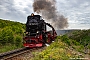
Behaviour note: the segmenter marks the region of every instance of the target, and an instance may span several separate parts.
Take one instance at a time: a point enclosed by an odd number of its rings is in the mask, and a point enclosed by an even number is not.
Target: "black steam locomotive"
[[[57,34],[56,33],[56,32],[52,26],[52,25],[49,24],[44,21],[40,15],[34,15],[32,12],[31,16],[29,16],[27,17],[26,28],[25,36],[23,38],[23,43],[24,41],[23,45],[26,47],[31,47],[29,48],[34,47],[40,47],[45,45],[45,43],[51,43],[55,38]],[[52,28],[52,31],[47,31],[46,26],[48,26]]]

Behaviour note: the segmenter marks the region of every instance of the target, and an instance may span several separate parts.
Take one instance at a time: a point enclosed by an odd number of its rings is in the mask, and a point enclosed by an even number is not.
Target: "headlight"
[[[39,31],[36,32],[39,33]]]
[[[28,34],[28,32],[25,33]]]

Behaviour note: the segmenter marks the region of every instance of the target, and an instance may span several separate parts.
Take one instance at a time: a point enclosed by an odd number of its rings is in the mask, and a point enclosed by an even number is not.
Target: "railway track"
[[[18,49],[11,51],[4,53],[0,54],[0,60],[5,60],[18,55],[18,53],[20,53],[28,49],[26,48],[21,48],[19,49]]]
[[[0,60],[26,60],[22,57],[20,56],[22,56],[30,54],[28,55],[31,56],[33,55],[31,54],[34,50],[35,51],[45,48],[43,47],[40,48],[32,48],[34,49],[27,48],[23,48],[12,51],[1,54],[0,55]]]

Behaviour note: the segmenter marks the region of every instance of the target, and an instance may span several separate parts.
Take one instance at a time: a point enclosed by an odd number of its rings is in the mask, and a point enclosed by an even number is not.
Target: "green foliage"
[[[86,30],[76,31],[71,34],[72,35],[68,37],[71,39],[72,39],[85,46],[86,44],[87,46],[90,42],[90,29],[88,30]]]
[[[70,43],[71,40],[67,37],[69,36],[64,35],[62,37],[61,35],[61,40],[68,44],[68,45],[72,45]]]
[[[76,50],[80,52],[85,52],[85,47],[87,47],[87,49],[90,49],[90,29],[88,30],[80,30],[70,33],[72,34],[67,34],[68,37],[70,41],[70,45]],[[62,35],[61,38],[63,38]],[[66,38],[65,35],[64,38]],[[63,42],[65,42],[64,39]],[[66,40],[68,40],[67,38]]]
[[[66,43],[67,44],[71,46],[72,45],[76,45],[77,46],[81,44],[75,40],[68,38],[68,36],[66,35],[62,35],[64,36],[60,36],[61,41]]]
[[[59,37],[61,40],[61,41],[69,45],[69,46],[73,46],[71,47],[73,48],[77,51],[82,52],[84,52],[84,46],[86,45],[83,45],[79,42],[75,40],[68,38],[68,36],[67,35],[64,35]]]
[[[3,29],[0,34],[0,43],[4,45],[8,43],[14,43],[13,40],[14,38],[12,30],[10,28],[12,27],[7,27]]]
[[[22,34],[23,32],[22,27],[17,26],[13,25],[12,28],[12,32],[13,30],[15,34]]]
[[[15,44],[17,47],[21,47],[22,45],[22,40],[21,42],[22,38],[22,37],[18,35],[19,36],[16,36],[15,40]]]
[[[17,49],[18,47],[14,46],[16,45],[9,44],[7,45],[0,46],[0,53],[8,52],[9,51]],[[19,47],[19,48],[20,48],[21,47]]]
[[[0,19],[0,28],[3,28],[7,26],[14,26],[23,27],[21,28],[25,29],[25,25],[21,23],[17,22],[10,21],[8,20],[4,20]]]
[[[17,48],[15,47],[19,48],[22,47],[22,37],[23,33],[25,30],[25,24],[24,24],[17,22],[16,22],[5,20],[0,19],[0,47],[4,47],[1,49],[0,48],[0,52],[2,50],[6,51],[7,50],[11,50],[3,46],[7,46],[8,48],[8,45],[12,45],[11,51],[13,48],[13,47]],[[5,50],[5,48],[6,48],[6,49]]]
[[[68,35],[69,39],[71,39],[75,41],[77,41],[75,42],[79,45],[85,46],[84,47],[88,47],[89,50],[90,48],[89,49],[90,45],[90,29],[88,30],[82,30],[73,32],[71,35]],[[80,51],[79,47],[78,50]],[[80,50],[84,49],[83,47],[82,49]]]
[[[40,53],[38,52],[33,52],[33,53],[35,57],[31,59],[34,60],[70,60],[70,58],[77,58],[82,56],[78,56],[77,54],[77,56],[72,53],[68,48],[67,45],[68,47],[68,45],[60,40],[61,39],[60,35],[59,37],[57,37],[56,41],[50,45],[51,46],[45,47],[47,48]],[[65,39],[67,39],[66,37]]]

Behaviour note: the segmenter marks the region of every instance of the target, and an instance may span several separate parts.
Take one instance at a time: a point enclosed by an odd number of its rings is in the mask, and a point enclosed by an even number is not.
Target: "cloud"
[[[31,6],[32,1],[28,0],[1,0],[0,3],[0,18],[12,20],[22,22],[24,22],[22,23],[26,22],[26,16],[30,14],[31,14],[32,10],[32,4]],[[28,1],[29,1],[29,2],[28,3]]]
[[[68,17],[69,27],[67,28],[89,28],[90,26],[90,0],[59,0],[55,1],[57,2],[56,6],[60,14],[64,15],[67,19]],[[33,12],[32,3],[33,5],[33,0],[1,0],[0,3],[0,18],[12,20],[20,22],[25,23],[26,21],[27,16],[31,14]]]
[[[90,24],[90,0],[57,0],[57,7],[59,8],[58,11],[59,11],[63,14],[68,18],[69,26],[69,28],[89,28]]]

